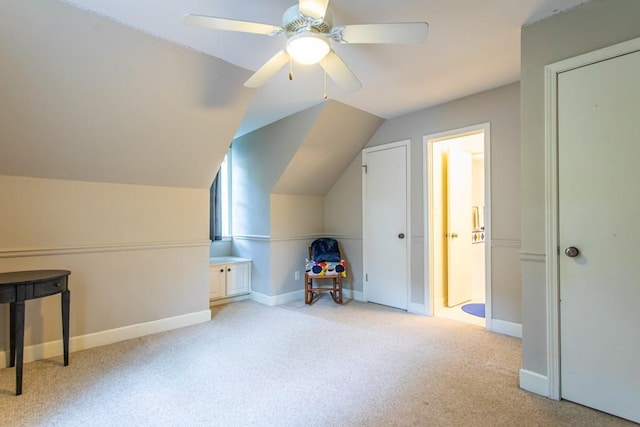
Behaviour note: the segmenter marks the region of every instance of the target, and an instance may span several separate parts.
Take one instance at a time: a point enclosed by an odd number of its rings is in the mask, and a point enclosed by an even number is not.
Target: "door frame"
[[[559,231],[558,227],[559,215],[558,208],[559,204],[558,195],[558,161],[557,157],[558,143],[557,129],[559,112],[557,107],[558,85],[558,74],[631,53],[640,50],[640,37],[632,40],[614,45],[545,66],[545,198],[546,270],[547,347],[547,369],[548,397],[557,400],[561,400],[560,363],[560,345],[561,341],[559,319],[560,314],[559,293]]]
[[[363,292],[363,299],[367,302],[366,292],[367,284],[366,277],[367,271],[366,246],[367,242],[366,229],[367,214],[366,210],[366,189],[366,156],[368,153],[402,147],[406,147],[406,163],[405,167],[406,181],[406,191],[405,222],[406,220],[405,242],[407,254],[407,281],[406,285],[407,289],[407,312],[416,312],[412,309],[411,296],[411,243],[412,239],[411,234],[411,191],[410,168],[411,159],[410,140],[401,140],[403,141],[392,142],[363,149],[361,158],[362,172],[362,228],[363,268],[362,274]]]
[[[434,228],[433,195],[433,144],[447,140],[477,133],[484,131],[484,166],[485,230],[485,330],[492,330],[491,275],[491,159],[490,148],[491,144],[490,122],[478,124],[423,136],[423,210],[425,214],[424,229],[424,254],[428,256],[428,261],[425,265],[424,276],[424,296],[427,315],[432,317],[435,313],[434,306],[434,252],[433,248]]]

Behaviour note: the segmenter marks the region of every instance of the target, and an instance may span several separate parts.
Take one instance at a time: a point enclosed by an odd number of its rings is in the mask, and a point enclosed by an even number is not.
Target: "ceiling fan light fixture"
[[[297,62],[306,65],[316,64],[322,60],[330,51],[329,41],[324,37],[318,34],[310,32],[306,32],[292,36],[288,40],[286,50],[289,55]]]

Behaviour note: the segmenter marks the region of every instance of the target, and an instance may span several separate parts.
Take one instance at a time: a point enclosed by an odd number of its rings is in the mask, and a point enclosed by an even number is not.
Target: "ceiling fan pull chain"
[[[291,56],[289,58],[290,71],[289,72],[289,80],[293,80],[293,71],[292,66],[293,60]]]
[[[323,98],[326,100],[328,98],[327,91],[327,79],[326,62],[326,57],[321,61],[323,61],[324,79],[324,93]]]

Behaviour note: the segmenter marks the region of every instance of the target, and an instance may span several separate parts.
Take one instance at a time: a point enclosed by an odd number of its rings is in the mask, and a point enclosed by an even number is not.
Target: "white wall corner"
[[[497,333],[514,337],[518,338],[522,338],[522,325],[520,324],[506,321],[497,319],[491,319],[491,331]]]
[[[519,384],[521,389],[540,395],[547,397],[550,397],[549,390],[549,382],[548,377],[525,369],[520,369],[519,374]]]

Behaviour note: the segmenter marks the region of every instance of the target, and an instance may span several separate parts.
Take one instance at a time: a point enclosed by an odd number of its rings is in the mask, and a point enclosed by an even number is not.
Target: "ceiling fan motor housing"
[[[323,18],[315,18],[304,15],[300,13],[298,4],[296,4],[287,9],[283,14],[282,25],[288,36],[305,31],[323,34],[330,34],[332,29],[332,20],[328,10]]]

